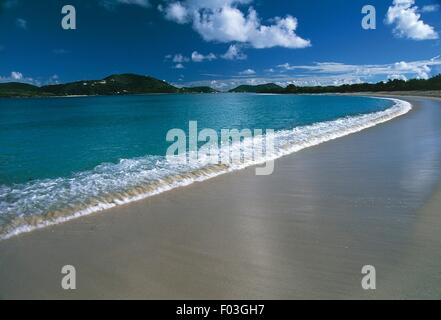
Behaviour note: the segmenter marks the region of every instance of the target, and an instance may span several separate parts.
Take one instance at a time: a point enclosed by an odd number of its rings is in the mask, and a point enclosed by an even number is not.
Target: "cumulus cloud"
[[[1,76],[0,74],[0,82],[23,82],[27,83],[38,84],[38,82],[33,79],[28,77],[24,77],[22,73],[17,71],[12,71],[9,75],[5,76]]]
[[[260,77],[256,75],[251,75],[247,77],[239,79],[235,77],[211,80],[203,80],[186,82],[180,84],[186,86],[210,86],[221,91],[230,89],[242,84],[258,85],[272,82],[282,86],[286,86],[290,84],[301,86],[330,85],[338,85],[346,83],[358,83],[362,82],[359,78],[353,77],[349,77],[345,78],[337,76],[329,76],[317,78],[318,77],[304,76],[299,76],[295,77],[284,75],[277,75],[270,77]]]
[[[166,19],[182,24],[187,23],[189,20],[187,8],[184,6],[179,2],[169,4],[165,10],[162,5],[158,6],[159,11],[164,12],[165,14]]]
[[[23,79],[23,74],[19,72],[15,71],[12,71],[11,74],[11,78],[14,80],[19,80]]]
[[[39,86],[44,85],[51,84],[55,84],[59,83],[59,79],[58,75],[54,74],[48,78],[41,78],[43,77],[35,78],[29,77],[18,71],[12,71],[9,75],[5,76],[0,76],[0,83],[11,82],[15,82],[26,83]]]
[[[438,56],[428,60],[420,60],[407,62],[401,61],[389,64],[378,64],[356,65],[333,62],[327,62],[315,63],[312,65],[292,65],[288,63],[278,65],[277,68],[282,71],[290,71],[305,72],[309,74],[322,75],[342,75],[346,77],[353,76],[367,80],[372,77],[381,76],[388,78],[392,76],[395,78],[398,76],[415,77],[421,79],[426,79],[430,77],[431,67],[437,66],[441,66],[441,58]]]
[[[186,57],[181,54],[175,54],[173,58],[173,62],[177,63],[188,62],[189,60],[190,59]]]
[[[402,61],[401,62],[397,62],[394,66],[394,70],[398,71],[402,75],[404,75],[404,73],[413,73],[417,75],[417,78],[423,79],[427,79],[429,78],[429,74],[431,70],[428,64],[410,63]]]
[[[241,49],[238,46],[233,44],[234,45],[230,45],[227,51],[221,56],[223,59],[230,60],[245,60],[247,57],[247,55],[242,52],[241,53]]]
[[[185,68],[184,63],[188,62],[191,60],[189,58],[180,53],[179,53],[172,55],[173,54],[169,54],[165,56],[165,61],[171,61],[173,64],[172,68],[177,69],[183,69]]]
[[[225,42],[236,42],[245,43],[255,48],[267,48],[279,46],[289,48],[304,48],[311,45],[310,41],[302,38],[296,34],[296,31],[298,23],[296,18],[290,15],[282,18],[276,17],[272,19],[273,23],[269,25],[263,25],[255,9],[251,7],[245,12],[238,8],[239,5],[249,4],[251,0],[214,0],[210,1],[202,0],[187,0],[181,2],[177,1],[171,2],[166,7],[158,6],[159,10],[162,11],[167,19],[182,24],[187,23],[191,23],[194,30],[200,34],[203,39],[207,41]]]
[[[169,54],[165,56],[165,60],[170,60],[175,63],[180,63],[189,62],[190,59],[182,54],[180,53],[179,53],[172,55],[173,54]]]
[[[429,77],[436,71],[441,71],[441,59],[439,56],[431,59],[412,61],[402,61],[386,64],[349,64],[334,62],[320,62],[309,65],[294,65],[287,63],[266,70],[263,76],[251,69],[244,70],[238,74],[230,76],[214,75],[208,75],[211,79],[184,83],[187,86],[211,86],[216,89],[221,90],[227,90],[242,84],[262,84],[272,82],[282,86],[286,86],[292,84],[299,86],[318,86],[352,84],[366,82],[375,82],[394,79],[405,80],[414,78],[425,79]]]
[[[400,61],[387,64],[375,64],[365,65],[349,64],[334,62],[320,62],[309,65],[294,65],[289,63],[285,63],[269,69],[265,69],[264,75],[260,75],[252,69],[245,70],[235,75],[228,76],[217,74],[201,74],[210,78],[210,79],[181,83],[181,85],[190,86],[203,86],[207,85],[220,90],[227,90],[242,84],[254,84],[275,83],[281,86],[292,84],[299,86],[336,85],[349,84],[353,84],[365,82],[376,82],[395,79],[404,80],[415,78],[426,79],[437,72],[441,71],[441,57],[438,56],[431,59],[411,61]]]
[[[407,81],[407,77],[405,75],[401,74],[392,74],[388,76],[388,79],[391,80],[402,80]]]
[[[206,55],[201,54],[196,51],[194,51],[191,56],[191,60],[194,62],[201,62],[205,60],[210,61],[217,59],[216,55],[212,53],[210,53]]]
[[[421,15],[418,8],[415,4],[415,0],[394,0],[393,5],[389,7],[385,20],[386,24],[394,25],[393,31],[396,36],[403,37],[415,40],[425,40],[436,39],[438,38],[438,34],[433,27],[427,24],[421,19]]]

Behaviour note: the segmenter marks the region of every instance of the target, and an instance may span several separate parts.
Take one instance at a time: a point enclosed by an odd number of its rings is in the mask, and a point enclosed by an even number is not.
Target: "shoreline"
[[[272,176],[256,177],[252,166],[139,201],[11,238],[0,243],[0,298],[132,298],[205,299],[374,298],[438,298],[441,291],[437,251],[441,242],[437,226],[441,225],[436,211],[440,202],[440,190],[434,191],[440,185],[439,154],[424,145],[440,137],[439,123],[427,123],[439,119],[441,105],[435,99],[411,98],[414,110],[401,117],[385,122],[371,130],[365,130],[276,159],[276,171]],[[378,276],[378,289],[374,292],[363,291],[360,286],[360,269],[365,264],[376,265]],[[62,291],[59,283],[61,266],[71,264],[77,267],[78,289],[70,292]],[[429,136],[434,138],[420,143]]]
[[[0,96],[0,98],[11,99],[53,98],[73,98],[96,97],[104,97],[127,96],[152,95],[179,95],[198,94],[196,95],[205,94],[246,94],[269,95],[344,95],[363,96],[404,97],[408,97],[413,98],[417,97],[433,99],[441,99],[441,90],[436,91],[432,90],[423,90],[419,91],[399,91],[359,92],[341,93],[337,92],[333,93],[269,93],[247,92],[224,92],[220,91],[207,93],[203,92],[186,92],[146,93],[121,94],[107,95],[64,95],[56,96],[58,95],[50,96]]]
[[[339,95],[360,96],[368,96],[389,97],[401,97],[402,99],[411,98],[423,98],[433,100],[441,100],[441,91],[436,94],[437,95],[432,95],[429,93],[423,91],[423,92],[410,91],[408,92],[377,92],[379,93],[374,92],[370,92],[362,93],[364,92],[356,93],[341,94]]]
[[[125,192],[132,195],[121,198],[116,194],[107,196],[108,199],[113,197],[113,201],[103,202],[99,202],[89,206],[77,206],[77,209],[73,210],[66,209],[64,215],[62,209],[55,212],[48,212],[43,215],[35,215],[29,217],[30,221],[41,221],[36,224],[26,224],[18,226],[9,231],[5,227],[6,233],[0,227],[0,241],[4,240],[50,226],[64,223],[93,214],[98,213],[114,208],[151,197],[175,189],[182,188],[197,182],[205,181],[224,174],[260,165],[267,161],[275,160],[317,145],[355,133],[359,132],[392,120],[412,111],[412,105],[405,101],[392,97],[377,97],[379,99],[385,99],[393,101],[394,105],[385,110],[351,117],[349,119],[357,119],[365,117],[375,117],[362,121],[358,121],[342,131],[340,131],[329,134],[325,137],[313,137],[315,142],[309,143],[304,142],[302,146],[292,145],[290,149],[278,154],[267,156],[263,159],[249,163],[242,164],[238,167],[231,165],[221,170],[213,172],[209,167],[203,168],[199,168],[199,173],[195,175],[191,181],[184,180],[184,182],[177,181],[173,185],[158,183],[156,189],[151,190],[149,185],[143,186],[137,186]],[[331,124],[335,125],[335,121],[345,120],[345,118],[322,122],[321,124]],[[139,189],[146,189],[141,192],[136,191],[133,195],[133,190]],[[314,126],[315,124],[303,127],[305,128]],[[374,95],[370,98],[377,98]],[[392,109],[397,109],[392,113]],[[46,218],[51,216],[50,220]]]

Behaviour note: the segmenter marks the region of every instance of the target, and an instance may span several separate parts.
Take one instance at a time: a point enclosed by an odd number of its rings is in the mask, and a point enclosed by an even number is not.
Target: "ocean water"
[[[150,95],[98,97],[18,99],[0,99],[0,238],[5,238],[40,227],[56,223],[139,199],[227,172],[272,159],[370,127],[408,112],[411,107],[405,101],[364,97],[334,96],[228,94],[196,95]],[[218,132],[222,129],[273,129],[274,150],[259,158],[245,159],[240,164],[212,165],[203,160],[185,164],[166,161],[165,153],[171,142],[166,141],[166,134],[170,129],[177,128],[188,132],[189,121],[197,121],[199,129],[212,128]],[[244,151],[252,145],[252,139],[234,146]]]

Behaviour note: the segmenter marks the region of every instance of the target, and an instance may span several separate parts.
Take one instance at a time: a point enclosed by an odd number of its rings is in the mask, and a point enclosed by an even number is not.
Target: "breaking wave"
[[[203,159],[184,164],[168,160],[162,156],[148,156],[131,159],[123,159],[116,163],[104,163],[89,171],[79,172],[68,177],[40,180],[8,186],[0,185],[0,239],[5,239],[18,234],[62,222],[141,199],[225,173],[279,158],[285,155],[377,125],[409,112],[412,108],[410,103],[396,99],[389,99],[394,101],[393,106],[385,110],[366,114],[356,115],[294,128],[289,130],[282,130],[272,133],[274,148],[258,157],[246,157],[252,153],[254,137],[231,147],[242,151],[245,156],[240,163],[224,164],[211,164]],[[221,147],[219,152],[226,152]]]

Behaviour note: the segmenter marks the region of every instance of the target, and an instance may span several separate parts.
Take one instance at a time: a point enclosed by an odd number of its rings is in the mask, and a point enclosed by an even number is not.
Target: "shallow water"
[[[362,97],[231,94],[211,95],[157,95],[39,99],[0,99],[0,237],[10,235],[131,201],[233,170],[291,153],[316,144],[348,134],[390,119],[405,111],[402,106],[391,108],[394,101]],[[167,130],[178,128],[188,132],[188,123],[192,120],[198,121],[198,129],[211,128],[218,132],[222,129],[274,129],[275,150],[263,158],[234,165],[212,166],[204,161],[188,164],[172,164],[164,156],[171,143],[166,141]],[[242,150],[248,148],[246,143],[236,146]]]

